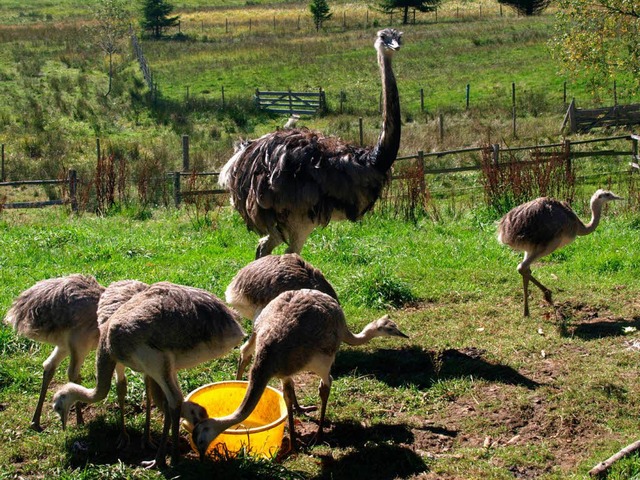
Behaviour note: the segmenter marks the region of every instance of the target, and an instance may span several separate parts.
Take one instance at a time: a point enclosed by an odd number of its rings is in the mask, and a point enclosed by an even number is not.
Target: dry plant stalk
[[[505,213],[515,206],[540,196],[550,196],[571,202],[575,193],[575,175],[572,167],[564,151],[557,151],[543,152],[537,149],[530,151],[529,158],[521,159],[516,156],[514,152],[508,152],[508,160],[496,163],[491,146],[483,149],[481,159],[482,175],[481,179],[483,186],[487,205],[494,208],[500,213]]]

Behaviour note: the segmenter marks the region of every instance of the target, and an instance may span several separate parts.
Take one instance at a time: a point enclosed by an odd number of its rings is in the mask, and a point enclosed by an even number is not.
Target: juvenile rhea
[[[284,291],[306,288],[318,290],[338,300],[337,294],[322,272],[303,259],[295,252],[282,255],[269,255],[250,262],[237,273],[228,286],[225,293],[226,301],[244,317],[254,321],[259,312],[272,300]],[[241,379],[244,371],[249,363],[255,347],[255,335],[253,332],[249,338],[240,348],[240,359],[236,378]]]
[[[97,309],[100,296],[104,289],[93,277],[76,274],[67,276],[42,280],[20,294],[14,301],[5,318],[5,323],[10,324],[20,334],[30,339],[55,345],[53,352],[43,363],[43,378],[37,406],[31,421],[31,428],[37,431],[43,430],[40,423],[42,409],[47,389],[61,361],[69,356],[70,360],[67,372],[69,380],[77,383],[81,382],[80,373],[83,362],[89,351],[97,346],[99,334],[97,316]],[[79,424],[83,423],[81,408],[77,404],[76,409],[77,420]]]
[[[321,377],[319,391],[321,406],[317,437],[321,437],[332,379],[329,373],[341,342],[351,345],[361,345],[376,337],[383,336],[408,337],[386,316],[369,324],[358,334],[354,334],[348,329],[342,309],[334,298],[317,290],[302,289],[282,293],[265,307],[255,321],[256,346],[255,359],[251,367],[247,391],[241,405],[231,414],[224,417],[207,419],[195,426],[192,434],[202,460],[211,443],[221,432],[246,419],[255,408],[270,379],[275,377],[280,378],[288,411],[288,422],[291,448],[295,450],[295,432],[292,407],[294,387],[291,376],[299,372],[309,370]]]
[[[159,385],[165,400],[165,418],[161,441],[154,461],[146,463],[148,467],[166,465],[165,454],[166,443],[170,427],[172,431],[172,463],[178,460],[178,432],[183,396],[178,383],[177,370],[194,366],[224,354],[240,343],[244,334],[232,311],[213,295],[201,289],[160,282],[137,294],[121,306],[102,327],[96,356],[97,384],[94,389],[88,389],[74,383],[69,383],[59,389],[54,398],[54,408],[60,415],[64,427],[70,405],[77,401],[94,403],[105,398],[109,391],[112,375],[118,363],[143,373]]]
[[[98,317],[98,324],[101,326],[107,323],[111,317],[121,306],[132,298],[136,294],[148,289],[149,284],[135,280],[122,280],[111,283],[105,290],[101,296],[99,301],[97,313]],[[116,377],[116,387],[120,416],[121,432],[118,444],[118,448],[124,448],[128,446],[129,442],[129,437],[126,431],[124,416],[124,407],[127,388],[127,382],[125,374],[125,368],[123,364],[117,364],[115,369]],[[143,438],[143,442],[150,444],[150,392],[147,378],[145,375],[146,397],[146,420]]]
[[[550,290],[532,276],[530,267],[533,262],[572,242],[578,236],[588,235],[594,231],[599,224],[604,204],[610,201],[623,199],[609,191],[598,189],[591,198],[590,205],[592,214],[590,222],[585,225],[577,216],[566,202],[546,197],[541,197],[516,207],[510,211],[500,220],[498,230],[498,240],[516,250],[525,252],[523,261],[519,264],[517,268],[523,279],[524,301],[524,316],[529,316],[528,293],[528,286],[529,280],[542,291],[547,302],[552,304],[552,294]]]

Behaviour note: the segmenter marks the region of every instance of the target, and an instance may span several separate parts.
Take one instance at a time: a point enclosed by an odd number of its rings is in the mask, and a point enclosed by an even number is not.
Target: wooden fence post
[[[174,199],[175,207],[178,208],[180,207],[181,199],[181,183],[180,172],[174,172],[173,176],[174,190]]]
[[[101,152],[100,139],[98,138],[96,138],[96,147],[97,161],[100,162],[101,158]]]
[[[420,193],[420,197],[424,206],[426,206],[426,191],[425,172],[424,157],[424,153],[422,150],[417,152],[418,160],[418,166],[420,177],[419,189]]]
[[[467,84],[466,87],[466,107],[467,111],[469,109],[470,101],[470,84]]]
[[[225,107],[225,95],[224,86],[222,86],[221,89],[221,96],[222,108],[224,111]]]
[[[360,145],[361,147],[364,145],[363,136],[363,118],[361,117],[359,117],[359,135]]]
[[[492,160],[494,167],[498,167],[499,165],[499,159],[500,145],[498,144],[493,144],[492,147]]]
[[[5,173],[5,144],[1,144],[1,164],[0,177],[0,181],[4,182],[6,178]]]
[[[421,112],[424,112],[424,90],[422,87],[420,90],[420,98]]]
[[[183,172],[188,172],[190,167],[189,140],[189,136],[185,134],[182,137],[182,152],[183,168]]]
[[[571,141],[567,139],[564,142],[565,169],[565,177],[567,184],[571,184],[570,183],[572,176],[572,170],[571,147]]]
[[[441,112],[439,115],[439,133],[440,141],[442,142],[444,138],[444,116]]]
[[[516,122],[516,89],[515,82],[513,82],[512,85],[512,121],[513,137],[515,138],[517,137]]]
[[[77,174],[76,170],[70,169],[68,173],[68,177],[69,197],[71,205],[72,211],[77,214],[78,210],[77,197]]]
[[[568,112],[570,129],[571,133],[576,133],[577,129],[577,125],[575,111],[575,98],[573,98],[568,108]]]

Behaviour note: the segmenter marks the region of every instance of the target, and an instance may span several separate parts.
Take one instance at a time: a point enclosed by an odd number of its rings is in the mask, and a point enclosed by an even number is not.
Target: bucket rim
[[[284,422],[287,417],[288,413],[287,407],[284,398],[283,392],[271,386],[267,386],[265,390],[269,390],[277,395],[278,400],[282,414],[276,419],[268,424],[257,427],[243,428],[245,429],[238,428],[225,430],[223,434],[230,435],[245,435],[253,433],[260,433],[274,428]],[[219,381],[203,385],[190,392],[184,399],[184,401],[188,401],[200,391],[216,386],[245,386],[244,391],[248,386],[249,382],[245,380],[228,380],[224,381]],[[213,419],[217,417],[209,417]]]

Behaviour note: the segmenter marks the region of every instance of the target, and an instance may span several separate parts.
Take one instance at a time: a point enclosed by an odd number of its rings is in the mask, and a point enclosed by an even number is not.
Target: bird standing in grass
[[[255,323],[256,348],[254,361],[251,367],[248,387],[244,398],[237,410],[225,417],[207,419],[197,424],[193,430],[193,439],[203,459],[212,441],[225,430],[245,420],[255,408],[270,379],[280,377],[287,407],[290,442],[290,448],[295,450],[295,433],[293,413],[294,384],[291,377],[297,373],[308,370],[317,374],[321,379],[319,390],[321,405],[318,429],[316,439],[321,438],[326,409],[332,381],[330,371],[340,344],[344,342],[350,345],[363,345],[375,337],[388,336],[407,338],[387,316],[370,323],[358,334],[354,334],[349,330],[341,307],[333,297],[316,290],[303,289],[283,292],[262,310]]]
[[[390,169],[397,156],[401,133],[401,119],[398,90],[392,67],[392,55],[401,48],[402,32],[389,28],[378,31],[375,43],[382,80],[382,128],[376,145],[370,149],[349,144],[335,137],[330,137],[305,129],[284,129],[243,144],[221,170],[219,184],[229,190],[232,203],[250,229],[264,236],[258,243],[256,258],[270,254],[274,248],[284,242],[288,244],[287,253],[300,253],[308,236],[318,225],[327,225],[329,221],[346,219],[356,221],[372,208],[390,177]]]
[[[14,301],[5,318],[5,323],[13,326],[16,332],[30,339],[55,345],[54,350],[43,364],[43,378],[37,406],[31,421],[31,429],[38,431],[42,430],[40,420],[46,392],[58,366],[67,356],[71,357],[67,371],[69,381],[79,383],[81,367],[87,354],[97,346],[99,336],[97,310],[100,297],[104,289],[93,277],[76,274],[67,276],[42,280],[20,294]],[[77,424],[83,424],[83,419],[80,405],[76,405]]]
[[[89,389],[73,383],[67,383],[54,394],[53,406],[65,426],[70,405],[78,401],[94,403],[105,398],[109,391],[112,377],[118,363],[150,377],[162,389],[165,417],[162,436],[154,461],[143,463],[148,467],[166,465],[165,451],[169,430],[172,430],[172,463],[178,460],[178,431],[183,402],[183,396],[177,379],[177,370],[191,367],[225,354],[241,342],[244,335],[234,313],[213,295],[201,289],[173,284],[168,282],[160,282],[137,294],[115,311],[106,323],[101,326],[100,339],[96,354],[96,388]]]
[[[337,300],[337,294],[320,270],[314,267],[295,253],[279,255],[269,255],[253,261],[238,271],[225,291],[226,302],[239,312],[243,316],[253,321],[264,307],[282,292],[290,290],[298,290],[303,288],[319,290],[329,295]],[[249,363],[255,347],[255,335],[253,334],[242,346],[236,379],[241,380],[244,371]]]
[[[529,316],[528,293],[529,280],[542,291],[547,302],[552,305],[552,292],[540,282],[531,275],[531,264],[537,260],[574,241],[576,237],[590,234],[596,229],[600,221],[603,207],[609,201],[622,200],[622,198],[606,190],[598,189],[591,198],[590,205],[592,214],[590,222],[585,225],[577,216],[566,202],[547,197],[541,197],[513,208],[500,220],[498,228],[498,241],[516,250],[525,252],[523,261],[516,267],[523,279],[524,303],[524,316]]]

